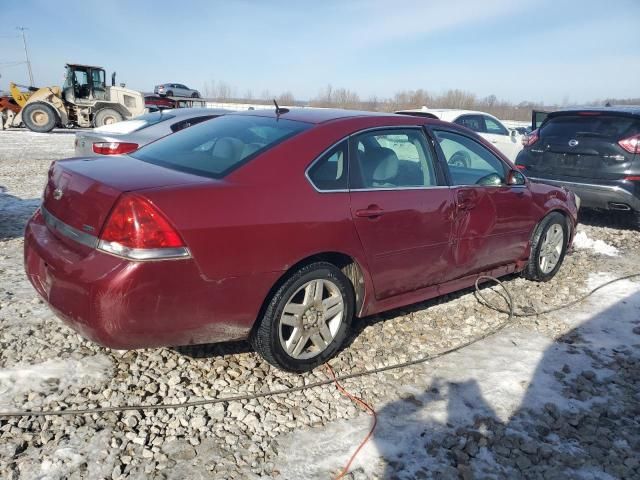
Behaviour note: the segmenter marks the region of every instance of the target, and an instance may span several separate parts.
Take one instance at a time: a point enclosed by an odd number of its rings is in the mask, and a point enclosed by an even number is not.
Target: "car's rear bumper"
[[[596,183],[586,181],[577,181],[572,179],[540,177],[530,176],[529,179],[533,181],[545,183],[557,186],[562,186],[574,192],[580,197],[581,207],[612,210],[632,210],[640,213],[640,186],[637,182],[633,182],[625,180],[603,180]]]
[[[27,225],[25,235],[24,259],[27,276],[36,290],[62,320],[86,338],[109,348],[126,349],[208,343],[246,338],[271,287],[279,276],[277,272],[241,277],[213,280],[205,278],[193,259],[134,262],[96,250],[80,249],[76,251],[51,232],[40,216],[36,215]]]

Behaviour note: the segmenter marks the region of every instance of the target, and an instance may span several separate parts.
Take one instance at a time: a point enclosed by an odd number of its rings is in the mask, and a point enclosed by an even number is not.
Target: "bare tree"
[[[290,106],[294,105],[295,101],[295,99],[292,92],[290,91],[285,91],[278,96],[278,103],[281,105],[286,105]]]

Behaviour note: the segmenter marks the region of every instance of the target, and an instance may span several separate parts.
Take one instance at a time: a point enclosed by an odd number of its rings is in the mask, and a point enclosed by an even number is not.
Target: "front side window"
[[[482,116],[478,115],[464,115],[458,118],[453,122],[459,125],[463,126],[475,132],[485,133],[485,125]]]
[[[309,123],[269,117],[262,117],[243,115],[227,115],[210,122],[204,122],[163,138],[136,151],[132,156],[137,159],[176,170],[214,178],[221,178],[252,158],[291,137],[312,127]]]
[[[491,180],[497,175],[502,182],[505,177],[505,165],[485,147],[467,136],[449,131],[433,130],[448,165],[450,174],[454,185],[475,185],[492,184]]]
[[[312,166],[308,172],[309,179],[318,190],[327,191],[343,190],[347,188],[348,171],[347,166],[347,156],[348,144],[346,140],[327,152],[317,161]]]
[[[425,187],[437,185],[432,154],[421,131],[417,129],[395,129],[368,132],[355,136],[354,141],[355,160],[352,164],[353,168],[350,174],[350,188],[355,189],[373,189],[419,187]]]
[[[487,116],[484,116],[484,120],[486,129],[486,133],[492,134],[503,135],[509,135],[508,131],[505,127],[495,120]]]

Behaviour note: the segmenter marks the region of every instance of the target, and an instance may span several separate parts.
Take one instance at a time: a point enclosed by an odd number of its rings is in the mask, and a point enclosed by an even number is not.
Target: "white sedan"
[[[518,152],[523,148],[520,135],[515,131],[509,129],[499,120],[495,117],[487,113],[483,112],[467,110],[449,109],[431,109],[423,107],[419,109],[402,110],[395,113],[407,115],[426,116],[455,123],[468,128],[474,131],[489,141],[512,161],[515,161]]]

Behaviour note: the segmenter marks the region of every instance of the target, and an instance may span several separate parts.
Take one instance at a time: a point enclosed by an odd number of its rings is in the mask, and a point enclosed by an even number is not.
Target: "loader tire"
[[[35,132],[42,133],[50,132],[58,124],[58,116],[54,108],[48,104],[43,102],[34,102],[26,105],[22,111],[22,121],[28,129]]]
[[[100,127],[122,121],[124,118],[122,114],[116,110],[111,108],[103,108],[96,113],[94,117],[94,127]]]

